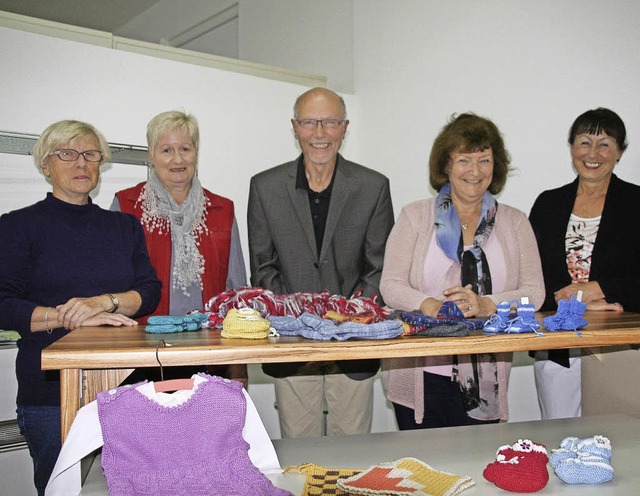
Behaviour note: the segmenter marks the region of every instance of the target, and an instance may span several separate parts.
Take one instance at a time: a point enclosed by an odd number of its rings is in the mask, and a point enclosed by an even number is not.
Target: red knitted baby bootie
[[[548,461],[547,451],[544,445],[534,443],[529,440],[519,440],[511,446],[507,445],[497,449],[496,460],[485,467],[483,475],[486,479],[502,489],[513,492],[527,493],[539,491],[545,487],[549,479],[546,465]]]

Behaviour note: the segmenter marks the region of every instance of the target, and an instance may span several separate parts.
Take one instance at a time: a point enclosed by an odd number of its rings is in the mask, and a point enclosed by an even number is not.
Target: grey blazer
[[[378,295],[386,241],[394,221],[389,182],[384,175],[344,159],[339,155],[321,252],[317,251],[307,191],[296,188],[297,160],[274,167],[258,174],[251,179],[248,206],[248,225],[251,277],[251,285],[268,289],[277,294],[288,294],[298,292],[320,292],[325,290],[348,297],[362,287],[364,296]],[[302,364],[270,364],[263,367],[268,374],[278,377],[289,375]],[[377,363],[364,367],[355,361],[338,362],[344,372],[376,372]]]

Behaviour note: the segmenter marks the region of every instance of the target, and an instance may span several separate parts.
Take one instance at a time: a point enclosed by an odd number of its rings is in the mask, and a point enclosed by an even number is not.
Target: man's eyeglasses
[[[296,119],[295,122],[304,129],[309,130],[315,130],[319,123],[325,129],[336,129],[345,121],[337,119],[299,119],[301,120]]]
[[[51,155],[56,155],[63,161],[69,162],[74,161],[78,159],[81,154],[87,162],[98,162],[102,161],[103,157],[103,152],[96,150],[90,150],[79,152],[73,149],[59,149],[48,154]]]

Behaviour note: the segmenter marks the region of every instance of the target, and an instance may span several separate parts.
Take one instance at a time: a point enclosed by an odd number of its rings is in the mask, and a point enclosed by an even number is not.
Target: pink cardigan
[[[380,290],[386,304],[394,309],[410,311],[418,309],[420,305],[429,295],[422,292],[424,265],[427,250],[435,233],[434,220],[434,198],[414,202],[404,207],[389,236],[386,247]],[[528,219],[524,213],[507,205],[499,204],[494,227],[494,231],[498,237],[505,259],[506,274],[505,291],[487,296],[496,303],[527,296],[537,310],[543,304],[545,294],[544,283],[536,240]],[[423,371],[425,364],[424,356],[383,360],[383,377],[387,398],[391,401],[414,409],[416,422],[421,422],[424,414],[424,404],[422,400],[424,393]],[[500,403],[503,421],[508,419],[507,387],[511,363],[511,353],[497,354]],[[440,290],[459,284],[459,266],[456,270],[450,270]]]

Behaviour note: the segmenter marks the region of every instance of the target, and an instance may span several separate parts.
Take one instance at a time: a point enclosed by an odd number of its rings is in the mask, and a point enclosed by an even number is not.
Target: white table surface
[[[561,440],[568,436],[587,437],[599,434],[609,437],[613,450],[612,462],[615,472],[613,481],[598,485],[573,485],[562,482],[547,464],[550,476],[549,483],[539,494],[588,495],[608,496],[613,495],[631,496],[640,493],[640,419],[624,415],[606,415],[573,419],[527,422],[413,431],[382,433],[377,434],[273,441],[282,466],[297,465],[309,462],[331,468],[367,468],[372,465],[405,457],[415,457],[442,471],[471,476],[477,484],[461,493],[465,495],[479,495],[486,496],[511,494],[484,480],[482,473],[486,465],[494,461],[497,448],[506,444],[512,444],[519,439],[528,439],[546,445],[548,450],[559,447]],[[99,463],[94,463],[81,494],[85,496],[107,496],[107,486]],[[305,476],[286,474],[270,477],[275,484],[298,495],[302,494]]]

